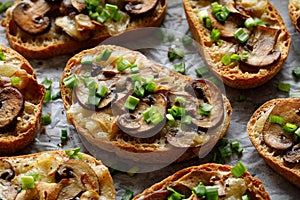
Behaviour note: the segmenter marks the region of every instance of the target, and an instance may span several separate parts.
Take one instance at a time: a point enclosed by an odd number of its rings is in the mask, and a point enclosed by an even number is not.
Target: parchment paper
[[[230,159],[226,160],[227,164],[234,165],[239,161],[243,162],[251,173],[256,177],[261,179],[272,199],[277,200],[283,199],[288,200],[292,200],[299,199],[300,191],[286,180],[274,172],[264,161],[259,155],[248,138],[246,130],[246,125],[252,114],[259,104],[271,99],[281,97],[287,97],[291,94],[278,91],[277,86],[278,82],[283,82],[291,84],[291,89],[290,93],[294,93],[300,90],[300,86],[298,82],[294,80],[291,73],[294,68],[300,65],[300,60],[299,56],[300,48],[300,33],[297,32],[292,24],[288,14],[288,1],[271,0],[271,2],[281,14],[292,37],[292,42],[290,52],[287,60],[284,64],[283,69],[270,81],[262,86],[255,89],[247,90],[241,90],[225,87],[225,93],[230,100],[233,109],[233,113],[230,126],[226,136],[229,140],[235,138],[239,140],[241,146],[244,150],[242,156],[233,155]],[[59,99],[43,105],[43,113],[51,113],[52,119],[52,123],[45,127],[45,131],[41,131],[31,145],[16,154],[24,154],[33,153],[41,151],[63,149],[74,147],[81,147],[82,151],[88,153],[81,141],[75,129],[67,123],[62,100]],[[153,184],[165,178],[176,171],[185,167],[202,163],[209,162],[211,158],[209,156],[201,160],[195,159],[188,162],[177,164],[173,164],[163,169],[149,173],[137,174],[130,176],[126,173],[117,173],[113,174],[118,199],[120,199],[126,189],[130,189],[136,194]],[[59,83],[62,72],[67,61],[72,55],[60,56],[46,60],[29,60],[37,74],[39,82],[47,78],[53,81],[52,88],[52,94],[59,92]],[[167,15],[162,27],[175,30],[184,34],[190,35],[188,26],[180,0],[169,0]],[[62,145],[60,138],[62,129],[68,130],[69,138],[67,142]],[[0,26],[0,44],[8,45],[5,34],[4,28]],[[239,95],[245,95],[247,99],[242,102],[238,102],[234,99]],[[0,19],[4,18],[2,13]]]

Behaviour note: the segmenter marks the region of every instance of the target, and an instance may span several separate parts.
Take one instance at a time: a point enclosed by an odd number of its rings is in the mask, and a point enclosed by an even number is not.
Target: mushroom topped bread
[[[13,50],[5,46],[0,45],[0,155],[11,154],[23,148],[33,141],[39,131],[41,119],[42,105],[45,93],[43,85],[38,84],[36,75],[33,69],[25,58]]]
[[[280,98],[278,99],[271,100],[265,103],[255,111],[248,123],[247,127],[249,138],[261,156],[265,159],[266,163],[272,167],[275,171],[300,188],[300,98]]]
[[[119,34],[125,31],[145,27],[159,26],[162,22],[166,12],[167,0],[72,0],[16,0],[14,4],[6,11],[6,18],[2,21],[2,25],[6,28],[6,36],[11,46],[25,57],[42,59],[64,54],[72,53],[95,46],[110,36]]]
[[[62,75],[61,90],[62,97],[67,113],[67,119],[90,144],[88,148],[93,145],[102,150],[115,153],[119,157],[143,163],[168,163],[180,160],[185,160],[206,155],[212,148],[217,141],[225,135],[229,125],[232,111],[228,100],[212,82],[202,79],[193,79],[166,68],[149,60],[142,53],[117,46],[109,45],[102,45],[95,48],[83,51],[69,60]]]
[[[289,5],[288,10],[289,8],[289,13],[291,20],[295,27],[298,32],[300,32],[300,17],[299,19],[300,15],[300,1],[298,0],[289,0]]]
[[[80,199],[100,199],[115,200],[115,190],[112,178],[107,167],[102,164],[101,162],[86,154],[79,152],[79,148],[71,149],[56,151],[47,151],[39,153],[20,156],[6,157],[0,158],[0,181],[1,185],[0,190],[0,199],[13,200],[29,200],[36,199],[40,200],[44,199],[51,200]]]
[[[183,0],[184,7],[189,25],[193,36],[199,44],[199,48],[208,66],[212,72],[221,77],[224,83],[231,87],[242,89],[253,88],[264,84],[278,73],[287,57],[290,49],[291,38],[283,21],[279,13],[271,4],[268,0],[238,0],[216,1],[205,0],[201,1],[195,0]]]
[[[158,200],[181,199],[191,200],[214,199],[228,200],[237,199],[266,200],[270,200],[270,198],[262,183],[258,178],[254,178],[247,170],[247,169],[240,161],[236,166],[222,165],[221,164],[209,163],[197,166],[188,167],[177,172],[161,181],[146,189],[140,194],[134,197],[133,200]]]

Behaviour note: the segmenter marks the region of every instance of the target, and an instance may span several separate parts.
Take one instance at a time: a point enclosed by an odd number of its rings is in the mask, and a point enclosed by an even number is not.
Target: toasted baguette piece
[[[44,86],[40,84],[38,84],[36,75],[30,64],[25,58],[15,51],[8,47],[0,45],[0,48],[5,56],[4,60],[0,60],[0,78],[1,76],[0,85],[1,106],[0,135],[0,155],[7,154],[11,154],[23,148],[32,142],[40,128],[42,109],[42,105],[45,93]],[[19,83],[14,84],[11,80],[11,78],[15,78],[19,79]],[[9,93],[14,93],[14,95],[6,98],[9,94],[5,94],[5,91]],[[13,110],[17,110],[20,109],[16,114]]]
[[[300,26],[299,28],[300,24],[299,22],[300,12],[300,1],[298,0],[289,0],[289,6],[288,4],[289,13],[291,20],[295,27],[298,32],[300,32]]]
[[[45,199],[49,200],[60,199],[72,199],[76,197],[81,197],[81,199],[115,199],[116,197],[113,181],[108,169],[102,162],[87,154],[79,152],[74,158],[70,158],[75,149],[68,150],[47,151],[38,153],[19,156],[5,157],[1,157],[0,160],[1,169],[0,171],[1,175],[0,199],[21,199],[25,200],[34,199]],[[36,179],[32,189],[23,186],[22,182],[22,176],[34,176]]]
[[[261,106],[254,112],[249,121],[247,125],[248,136],[260,155],[264,158],[265,162],[279,174],[295,185],[300,188],[300,163],[287,163],[285,160],[285,155],[293,149],[296,151],[297,143],[299,144],[299,139],[293,137],[293,142],[292,146],[284,150],[279,150],[269,145],[268,141],[266,141],[263,133],[265,124],[269,122],[269,116],[276,105],[278,105],[286,110],[279,115],[285,119],[284,123],[296,123],[299,127],[299,117],[293,117],[292,121],[286,120],[290,118],[289,116],[295,116],[295,113],[290,112],[295,112],[294,108],[291,108],[290,105],[295,104],[295,101],[299,103],[300,99],[296,98],[279,98],[268,101]],[[289,132],[288,138],[292,136]],[[282,142],[285,140],[283,138]],[[297,157],[294,158],[297,159]]]
[[[198,16],[199,10],[208,9],[213,1],[203,0],[205,1],[187,0],[183,0],[183,3],[187,19],[193,36],[196,41],[199,42],[199,48],[202,55],[211,71],[222,78],[225,84],[231,87],[243,89],[250,88],[254,88],[265,83],[277,74],[280,70],[289,53],[291,38],[279,13],[268,0],[259,1],[253,5],[247,7],[238,1],[229,1],[227,6],[234,10],[240,14],[229,14],[232,15],[239,15],[227,19],[236,20],[240,19],[242,24],[247,17],[258,18],[262,20],[268,28],[272,28],[279,32],[278,38],[275,38],[273,49],[265,50],[262,52],[269,52],[273,55],[275,51],[280,51],[280,57],[268,62],[264,63],[267,59],[267,56],[253,57],[252,53],[248,53],[249,58],[238,62],[234,61],[227,65],[223,64],[222,57],[226,55],[231,55],[235,53],[242,57],[242,52],[237,50],[240,49],[244,51],[252,52],[251,48],[255,46],[257,43],[246,44],[245,48],[232,36],[236,29],[230,29],[230,37],[225,38],[225,35],[229,33],[225,31],[221,36],[221,45],[211,39],[211,29],[206,28]],[[257,63],[253,63],[249,66],[249,61],[253,59],[254,61],[261,60]],[[248,31],[253,29],[255,31],[261,29],[261,25],[256,27],[248,30]],[[223,24],[220,23],[214,27],[220,30],[219,26]],[[262,37],[257,41],[263,41]],[[266,31],[261,30],[259,34]],[[250,33],[250,39],[247,41],[252,41]],[[272,37],[276,35],[271,33]],[[267,42],[269,46],[272,43]],[[234,5],[238,3],[238,7]],[[250,46],[250,50],[246,48]],[[262,47],[257,48],[261,49]]]
[[[108,30],[107,26],[105,26],[97,22],[93,22],[95,28],[87,34],[93,35],[89,37],[85,35],[88,33],[80,32],[75,33],[76,37],[81,37],[83,34],[84,39],[74,39],[74,37],[70,37],[68,34],[55,24],[55,20],[58,16],[62,16],[62,14],[52,13],[50,18],[51,28],[44,33],[39,34],[35,36],[24,32],[17,26],[13,19],[13,9],[19,4],[23,2],[32,2],[28,0],[17,0],[6,12],[6,18],[2,21],[2,25],[6,28],[6,34],[8,41],[11,46],[25,57],[28,58],[44,59],[64,54],[74,53],[87,48],[95,46],[112,35]],[[167,0],[159,0],[156,8],[149,13],[136,17],[130,17],[130,20],[125,30],[131,30],[139,28],[158,26],[162,23],[166,12],[167,4]],[[60,2],[49,4],[44,0],[39,0],[34,2],[38,7],[46,4],[57,12]],[[66,28],[70,27],[76,21],[72,20],[66,23],[63,27]],[[87,13],[85,8],[79,13]],[[124,31],[114,31],[114,35]],[[69,32],[75,32],[74,30]],[[77,16],[78,11],[76,13]]]
[[[157,125],[162,129],[154,135],[144,135],[139,131],[142,129],[134,129],[128,132],[120,125],[121,115],[117,114],[115,110],[118,100],[99,110],[88,109],[82,105],[78,99],[85,95],[74,89],[68,87],[62,81],[61,86],[61,92],[64,105],[67,111],[67,119],[90,144],[88,148],[94,145],[98,148],[108,152],[112,152],[122,158],[144,163],[160,163],[187,160],[198,156],[201,157],[207,154],[218,140],[224,136],[229,126],[232,109],[229,101],[223,94],[219,93],[219,89],[215,88],[217,92],[214,97],[220,97],[220,101],[218,105],[213,105],[220,108],[220,113],[216,114],[221,117],[216,128],[208,128],[207,133],[197,134],[195,131],[187,130],[188,134],[183,134],[181,140],[179,135],[174,132],[173,145],[167,140],[167,136],[173,137],[169,134],[172,129],[165,120]],[[115,87],[124,87],[129,79],[130,70],[121,73],[116,70],[116,60],[122,57],[128,60],[133,64],[137,64],[143,77],[153,74],[155,78],[156,86],[154,94],[160,94],[166,91],[169,92],[176,91],[183,92],[185,85],[194,79],[168,69],[147,59],[144,55],[139,52],[113,45],[102,45],[91,49],[85,50],[77,54],[68,61],[62,75],[62,80],[64,80],[83,68],[81,64],[82,58],[95,57],[107,49],[112,52],[108,60],[94,65],[93,71],[98,73],[105,71],[120,82],[107,84],[110,85],[118,85]],[[100,74],[98,80],[103,80],[103,75]],[[185,133],[176,126],[175,129]],[[208,99],[213,94],[207,94]],[[123,91],[128,92],[128,88]],[[122,96],[122,91],[118,95]],[[139,133],[141,135],[131,135]],[[107,85],[103,82],[100,84]],[[143,128],[144,124],[139,127]],[[117,107],[124,107],[122,105]],[[88,74],[92,73],[88,71]]]
[[[197,166],[193,166],[183,169],[179,171],[159,182],[146,189],[141,193],[135,196],[132,200],[141,200],[145,199],[150,200],[163,200],[167,199],[173,193],[166,188],[170,187],[181,194],[185,195],[185,199],[197,200],[198,199],[203,199],[192,193],[192,189],[197,186],[201,181],[204,186],[217,186],[218,188],[219,199],[242,199],[242,195],[248,194],[250,197],[250,199],[260,199],[265,200],[270,198],[262,183],[258,178],[254,178],[249,172],[244,173],[241,177],[237,178],[232,174],[231,170],[232,166],[212,163],[208,163]]]

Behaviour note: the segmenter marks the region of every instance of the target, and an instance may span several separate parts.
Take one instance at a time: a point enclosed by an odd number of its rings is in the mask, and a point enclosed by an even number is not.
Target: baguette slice
[[[0,155],[11,154],[23,148],[32,142],[40,128],[42,109],[42,105],[45,93],[44,86],[40,84],[38,84],[36,74],[28,61],[18,53],[10,48],[1,45],[0,48],[5,56],[4,60],[0,60],[0,96],[1,102],[0,113]],[[11,79],[17,78],[20,82],[14,84]]]
[[[192,188],[196,187],[201,181],[204,186],[217,186],[218,188],[219,199],[242,199],[242,195],[248,194],[252,200],[256,199],[260,199],[265,200],[270,198],[262,183],[258,178],[254,178],[249,172],[244,173],[241,177],[237,178],[232,174],[231,170],[232,166],[212,163],[208,163],[197,166],[193,166],[183,169],[179,171],[159,182],[146,189],[141,193],[135,196],[132,200],[141,200],[145,199],[150,200],[166,200],[173,193],[166,188],[169,187],[182,194],[185,195],[185,199],[189,199],[194,200],[202,199],[202,197],[198,197],[192,193]]]
[[[88,148],[95,146],[99,149],[116,154],[121,158],[132,160],[142,163],[154,164],[159,163],[170,163],[176,160],[179,161],[187,160],[198,156],[201,157],[207,154],[218,140],[224,136],[229,126],[232,109],[229,101],[212,83],[207,81],[206,87],[217,90],[215,95],[210,94],[211,90],[207,93],[207,98],[213,96],[219,98],[219,102],[216,107],[220,108],[220,113],[217,113],[219,120],[214,128],[207,128],[206,133],[200,131],[198,135],[193,129],[188,128],[185,133],[178,125],[170,128],[165,118],[153,129],[148,129],[153,131],[153,136],[151,131],[146,133],[141,131],[147,129],[148,125],[142,125],[137,129],[133,129],[129,130],[124,128],[130,126],[123,123],[119,114],[114,115],[116,108],[122,108],[124,104],[118,104],[119,100],[112,101],[112,103],[102,109],[96,110],[88,109],[86,105],[82,107],[83,101],[77,99],[87,95],[74,88],[70,88],[62,81],[61,90],[62,97],[67,113],[67,119],[89,143]],[[147,59],[144,55],[139,52],[130,50],[119,46],[109,45],[102,45],[91,49],[85,50],[77,54],[68,61],[62,75],[63,80],[82,70],[84,65],[81,65],[82,58],[96,57],[106,50],[113,52],[107,61],[92,65],[94,72],[102,72],[113,78],[107,82],[99,82],[98,85],[113,85],[118,89],[120,86],[120,92],[116,94],[120,96],[125,92],[129,94],[131,90],[122,88],[128,84],[128,79],[131,88],[130,69],[121,73],[116,70],[116,60],[122,57],[133,64],[138,65],[142,78],[152,75],[155,77],[156,87],[153,95],[163,95],[164,92],[183,92],[185,86],[193,79],[168,69]],[[103,74],[100,73],[98,80],[103,80]],[[118,80],[116,83],[108,82],[112,80]],[[174,128],[174,135],[170,134]],[[176,130],[181,133],[177,135]],[[91,74],[89,70],[86,74]],[[158,133],[154,129],[158,128]],[[180,124],[179,119],[176,123]],[[139,122],[144,124],[143,120]],[[129,119],[127,122],[132,123]]]
[[[73,158],[69,157],[74,153],[72,149],[64,151],[63,150],[51,151],[47,151],[38,153],[19,156],[5,157],[0,158],[1,171],[0,169],[1,177],[0,198],[9,200],[14,199],[18,200],[41,199],[53,200],[66,199],[73,199],[77,198],[84,199],[108,199],[112,200],[116,198],[115,190],[112,178],[107,167],[103,165],[100,161],[89,155],[80,152]],[[35,182],[32,189],[22,186],[22,178],[23,176],[35,177]]]
[[[12,48],[13,48],[27,58],[44,59],[64,54],[74,53],[84,49],[93,47],[95,46],[112,35],[118,34],[123,31],[115,30],[110,33],[106,25],[101,24],[97,22],[93,22],[95,28],[88,33],[92,35],[91,37],[86,36],[88,34],[83,31],[75,33],[78,36],[71,37],[66,33],[69,31],[64,31],[55,24],[55,20],[58,16],[62,16],[58,10],[61,1],[55,1],[48,3],[44,0],[33,1],[27,0],[17,0],[6,12],[6,18],[2,21],[2,25],[6,28],[6,34],[8,41]],[[36,7],[44,6],[39,10],[45,9],[45,4],[51,7],[49,12],[51,27],[44,32],[40,34],[35,35],[24,32],[17,26],[13,19],[13,11],[16,6],[25,2],[31,5],[36,3]],[[167,4],[167,0],[159,0],[157,5],[154,10],[141,16],[131,17],[129,22],[124,31],[132,30],[139,28],[158,26],[163,22],[166,12]],[[66,29],[73,26],[74,20],[70,20],[62,26]],[[78,12],[77,10],[76,14],[81,13],[86,14],[86,8]],[[120,25],[112,24],[116,30]],[[72,2],[81,4],[81,1],[72,1]],[[73,28],[68,32],[76,32]],[[81,39],[73,39],[77,37],[84,37]],[[118,1],[109,1],[113,3]],[[39,12],[36,16],[40,16]]]
[[[288,5],[289,13],[290,17],[293,24],[298,32],[300,32],[300,26],[299,28],[300,24],[299,22],[300,12],[300,1],[298,0],[289,0],[289,7]]]
[[[299,138],[295,135],[288,133],[288,134],[283,132],[282,127],[285,123],[291,123],[295,124],[299,126],[299,119],[300,119],[298,114],[300,106],[299,107],[300,98],[279,98],[268,101],[261,106],[254,112],[249,121],[247,125],[248,136],[256,149],[270,167],[272,168],[279,174],[295,185],[300,188],[300,175],[299,152]],[[270,127],[269,116],[272,115],[277,115],[284,118],[284,124],[281,126],[274,123],[270,129],[266,127]],[[281,145],[274,146],[274,141],[280,141],[279,144]],[[292,155],[292,161],[286,160],[290,157],[287,155]],[[298,162],[297,159],[297,144],[298,146]],[[270,136],[274,135],[274,138],[270,137]],[[276,131],[274,133],[274,127]],[[278,139],[276,140],[275,135]],[[280,107],[280,110],[277,108]],[[273,140],[267,139],[269,138]]]
[[[279,72],[284,62],[287,58],[290,48],[291,38],[279,13],[268,0],[258,1],[252,5],[247,1],[228,1],[227,7],[233,10],[225,23],[212,22],[214,29],[221,30],[221,37],[219,42],[211,40],[211,29],[208,29],[200,19],[198,15],[199,11],[209,9],[212,2],[207,0],[202,1],[190,0],[183,0],[183,3],[186,15],[193,37],[200,44],[199,47],[201,53],[211,71],[222,78],[224,83],[230,87],[243,89],[250,88],[254,88],[267,82]],[[246,30],[251,31],[250,38],[243,45],[235,39],[234,34],[237,28],[227,28],[230,27],[235,27],[235,24],[239,23],[243,24],[244,20],[250,17],[261,19],[267,28],[259,26]],[[248,59],[243,59],[240,61],[233,61],[225,65],[222,61],[223,56],[227,55],[238,54],[241,58],[244,51],[248,52]],[[267,41],[266,43],[270,48],[266,50],[263,40]],[[210,18],[215,19],[212,14]],[[259,42],[255,41],[256,36]],[[277,52],[275,57],[274,52]],[[212,12],[208,10],[208,13]],[[221,39],[221,44],[219,43]]]

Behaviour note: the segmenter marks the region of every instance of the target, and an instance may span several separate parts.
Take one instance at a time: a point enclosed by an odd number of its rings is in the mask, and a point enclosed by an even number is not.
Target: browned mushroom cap
[[[158,0],[124,0],[125,4],[125,10],[129,13],[133,15],[141,15],[151,11],[155,8],[158,2]]]
[[[45,15],[50,11],[50,6],[45,2],[38,1],[31,4],[24,2],[19,3],[14,9],[12,14],[13,18],[14,21],[19,28],[25,32],[32,35],[37,35],[43,33],[49,29],[50,27],[50,22],[51,24],[49,17]]]
[[[81,193],[87,191],[92,190],[98,193],[100,192],[99,181],[97,176],[93,169],[87,164],[84,162],[80,160],[70,159],[59,166],[55,174],[55,179],[61,186],[61,190],[59,194],[57,199],[72,199],[74,198]]]
[[[186,85],[185,90],[189,93],[194,97],[196,97],[198,101],[196,107],[194,104],[194,108],[195,106],[197,112],[202,104],[203,103],[207,103],[213,106],[213,107],[208,116],[198,116],[193,118],[192,121],[194,124],[201,128],[206,129],[212,128],[218,126],[222,121],[224,117],[224,109],[222,96],[221,92],[212,82],[202,79],[195,79],[190,82],[190,83]],[[186,105],[189,106],[193,106],[191,105]]]
[[[71,3],[74,8],[79,12],[83,11],[86,7],[85,0],[71,0]]]
[[[1,179],[9,181],[13,179],[15,175],[15,174],[14,170],[12,166],[9,162],[4,160],[0,160],[0,177]]]
[[[293,142],[295,139],[293,134],[287,133],[283,131],[283,127],[282,126],[275,123],[271,123],[268,119],[264,125],[262,133],[263,134],[263,138],[266,144],[271,147],[275,149],[281,150],[285,150],[293,146]],[[298,99],[294,98],[283,101],[275,105],[271,112],[269,116],[271,115],[282,116],[284,119],[285,123],[287,122],[296,124],[300,125],[300,118],[299,114],[300,102]]]
[[[5,87],[0,90],[0,129],[5,127],[12,123],[17,117],[22,110],[23,108],[24,100],[22,95],[19,90],[13,87]]]
[[[294,146],[291,151],[288,151],[283,157],[284,161],[291,164],[295,164],[300,163],[300,144],[298,144]]]
[[[129,135],[136,137],[147,138],[156,135],[163,127],[165,123],[165,117],[160,123],[156,124],[150,123],[148,124],[145,120],[142,114],[145,110],[151,107],[152,105],[157,107],[161,115],[165,116],[166,112],[167,104],[167,99],[163,94],[159,93],[151,94],[143,98],[139,103],[136,108],[133,112],[129,112],[125,109],[124,104],[130,93],[113,104],[112,108],[115,115],[119,115],[117,122],[118,127],[124,132]]]
[[[244,59],[240,61],[252,67],[265,67],[279,60],[281,53],[280,51],[274,49],[277,39],[279,35],[280,31],[279,29],[270,28],[261,26],[257,26],[254,30],[247,42],[244,46],[240,45],[238,48],[238,54],[240,55],[245,51],[249,52],[248,53],[248,59]]]

